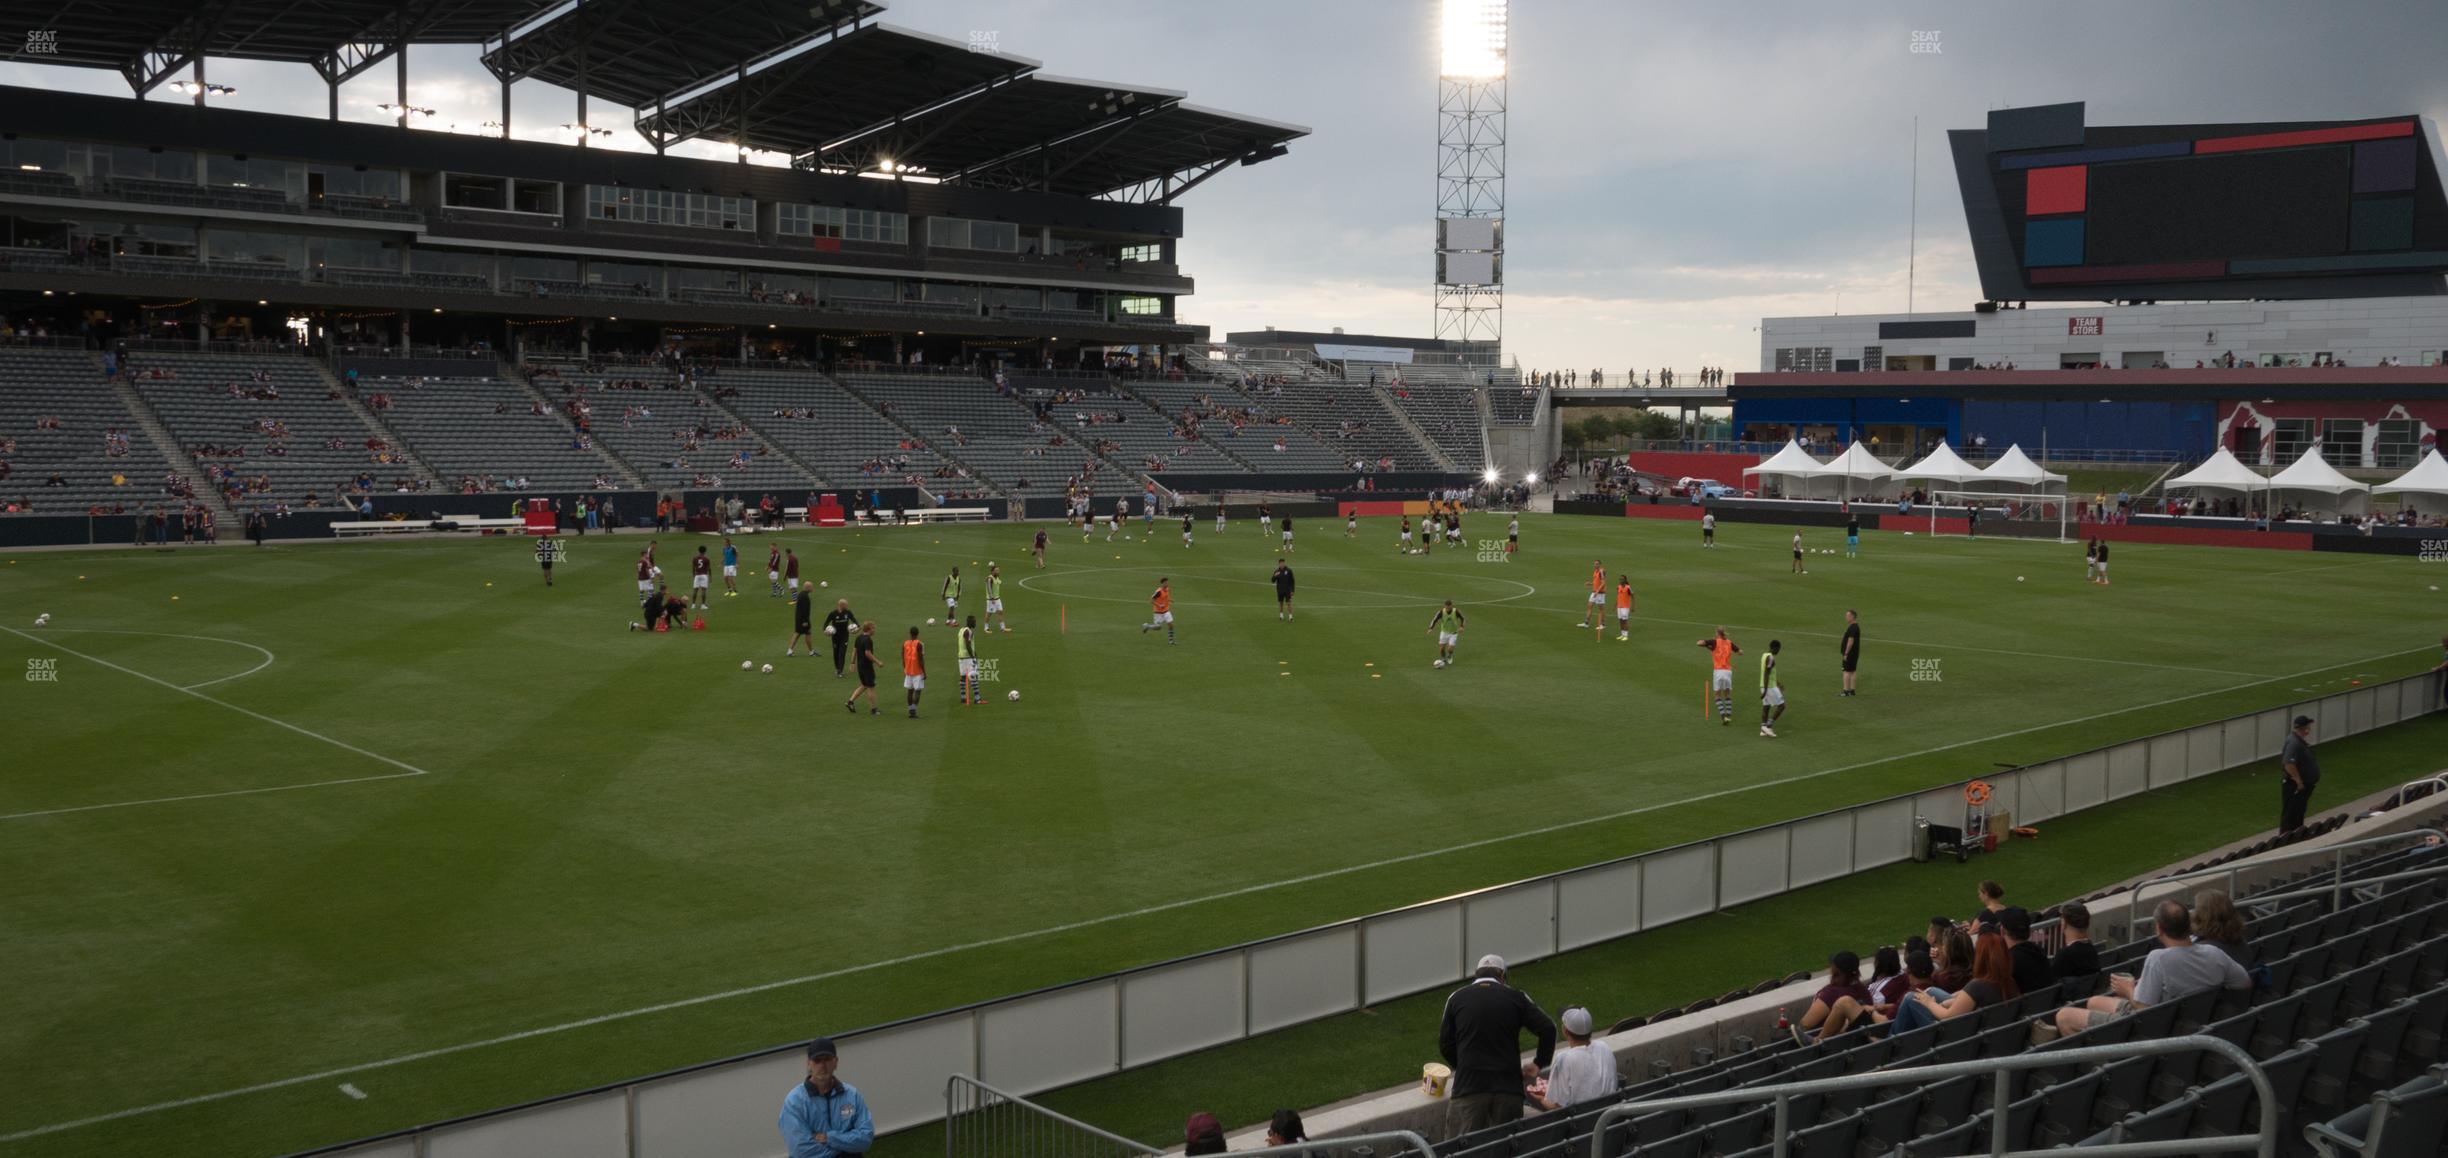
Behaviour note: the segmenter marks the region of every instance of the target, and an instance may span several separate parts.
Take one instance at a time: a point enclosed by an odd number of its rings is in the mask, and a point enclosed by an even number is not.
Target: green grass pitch
[[[183,1155],[256,1154],[302,1148],[1021,990],[1893,793],[2427,667],[2431,569],[2410,559],[2119,545],[2112,588],[2085,584],[2074,545],[1869,534],[1859,559],[1816,553],[1790,575],[1786,528],[1727,525],[1709,552],[1691,525],[1532,516],[1511,562],[1481,557],[1503,518],[1477,515],[1471,548],[1398,556],[1393,521],[1299,520],[1297,619],[1279,621],[1267,579],[1279,552],[1246,518],[1184,550],[1176,521],[1111,544],[1052,525],[1049,567],[1032,567],[1024,526],[785,533],[781,539],[891,645],[931,614],[947,567],[965,572],[964,612],[982,612],[984,564],[1003,565],[1013,631],[983,641],[996,670],[985,707],[959,706],[948,628],[927,629],[932,676],[920,720],[904,719],[888,665],[881,718],[847,715],[828,659],[783,659],[789,613],[765,592],[763,536],[742,539],[742,596],[714,601],[705,633],[631,634],[635,533],[577,538],[548,591],[523,540],[455,540],[0,555],[0,707],[9,723],[0,790],[0,1154],[123,1154],[175,1137]],[[1640,608],[1628,642],[1578,629],[1592,559],[1633,578]],[[1704,636],[1722,622],[1741,646],[1733,727],[1703,718]],[[1790,704],[1775,740],[1757,735],[1756,656],[1780,637]],[[1837,698],[1836,642],[1846,607],[1860,609],[1867,638],[1859,698]],[[1454,668],[1433,669],[1432,609],[1449,597],[1469,616]],[[1157,577],[1172,577],[1180,643],[1140,632]],[[674,578],[711,537],[664,534],[659,559]],[[1841,551],[1841,535],[1810,530],[1807,546]]]

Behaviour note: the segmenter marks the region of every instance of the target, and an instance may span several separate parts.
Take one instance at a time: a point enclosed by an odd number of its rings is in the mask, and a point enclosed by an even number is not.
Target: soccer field
[[[1398,556],[1393,521],[1299,521],[1297,618],[1280,621],[1268,579],[1278,553],[1247,519],[1184,550],[1176,521],[1111,544],[1054,526],[1048,567],[1030,564],[1027,526],[786,532],[809,577],[873,622],[889,659],[957,564],[967,613],[982,612],[986,563],[1002,564],[1013,630],[981,641],[995,672],[984,707],[960,707],[947,626],[926,630],[931,678],[920,720],[901,715],[896,663],[879,680],[884,715],[846,714],[829,659],[782,659],[790,618],[761,575],[767,536],[741,539],[742,596],[713,601],[706,632],[636,635],[632,559],[649,535],[576,538],[548,590],[521,539],[0,554],[9,737],[0,800],[0,1153],[55,1154],[266,1154],[339,1140],[999,995],[1890,794],[2429,667],[2433,569],[2406,558],[2119,545],[2112,588],[2085,584],[2077,545],[1868,534],[1860,558],[1815,553],[1790,575],[1786,528],[1728,525],[1705,553],[1691,524],[1532,516],[1511,562],[1470,549]],[[1639,592],[1630,640],[1579,629],[1593,557]],[[1723,623],[1741,647],[1732,727],[1705,716],[1702,638]],[[1758,735],[1756,658],[1780,638],[1789,706],[1773,740]],[[1836,645],[1849,607],[1865,627],[1860,697],[1838,699]],[[1448,597],[1469,617],[1453,668],[1436,669],[1430,614]],[[1157,578],[1171,577],[1179,643],[1140,631]],[[705,536],[662,535],[659,561],[680,585]],[[1469,518],[1473,541],[1502,538],[1501,516]],[[1841,534],[1807,530],[1809,547],[1842,549]]]

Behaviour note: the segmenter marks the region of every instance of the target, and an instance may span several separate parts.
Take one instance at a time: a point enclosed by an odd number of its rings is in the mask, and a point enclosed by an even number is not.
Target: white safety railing
[[[954,1009],[836,1035],[847,1074],[869,1099],[881,1132],[938,1122],[947,1077],[963,1073],[1026,1096],[1462,982],[1479,956],[1493,952],[1519,965],[1909,859],[1918,818],[1963,816],[1963,780],[1923,790]],[[531,1156],[539,1119],[621,1144],[631,1158],[768,1158],[781,1152],[773,1115],[784,1093],[803,1076],[802,1045],[792,1044],[312,1153],[359,1158],[423,1155],[423,1141],[447,1135],[455,1156]],[[1991,785],[1990,815],[2010,814],[2017,825],[2041,822],[2276,756],[2294,714],[2316,715],[2334,740],[2437,710],[2436,676],[2424,673],[2118,743],[1979,778]]]
[[[2156,877],[2141,881],[2128,891],[2125,927],[2131,937],[2147,900],[2180,898],[2187,883],[2216,878],[2225,880],[2228,896],[2237,897],[2240,873],[2264,871],[2279,863],[2312,858],[2325,858],[2332,878],[2325,890],[2334,907],[2341,902],[2348,883],[2345,875],[2349,851],[2426,839],[2441,840],[2444,834],[2437,828],[2419,827],[2315,848],[2301,849],[2279,849],[2254,857],[2243,858],[2225,865]],[[2256,896],[2250,900],[2258,904],[2266,898]]]

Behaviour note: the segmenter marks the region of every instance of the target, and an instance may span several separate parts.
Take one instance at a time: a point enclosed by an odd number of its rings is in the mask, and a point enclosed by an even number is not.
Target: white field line
[[[1961,650],[2029,658],[2195,672],[2237,677],[2259,677],[2259,673],[2135,661],[2093,656],[2078,656],[1983,647],[1973,645],[1929,643],[1880,638],[1879,645],[1948,650]],[[1728,629],[1841,639],[1841,633],[1794,629],[1779,629],[1741,624],[1723,623]],[[1642,616],[1636,613],[1633,620],[1713,628],[1722,625],[1716,621],[1701,621]],[[1565,609],[1541,608],[1545,610],[1573,613]]]
[[[2291,569],[2264,573],[2258,577],[2264,578],[2344,568],[2366,566],[2395,561],[2403,556],[2367,559],[2316,566]]]
[[[1209,903],[1350,875],[1617,820],[1762,789],[1776,788],[1883,764],[2144,710],[2428,650],[2428,646],[2108,711],[2074,719],[2056,721],[1901,754],[1536,827],[1510,833],[1114,913],[707,994],[680,999],[226,1090],[145,1105],[0,1135],[2,1144],[93,1125],[337,1078],[655,1014],[885,969],[940,957],[1106,925]]]
[[[276,655],[267,648],[242,641],[217,637],[131,630],[80,628],[48,628],[52,633],[67,632],[106,634],[134,635],[221,643],[250,649],[264,656],[263,661],[252,668],[235,674],[184,686],[180,690],[191,691],[195,689],[250,676],[276,662]]]
[[[305,789],[429,775],[429,771],[199,692],[73,649],[66,646],[14,628],[0,627],[4,631],[66,654],[228,710],[401,770],[395,773],[285,785],[4,814],[0,814],[0,821],[155,804]]]

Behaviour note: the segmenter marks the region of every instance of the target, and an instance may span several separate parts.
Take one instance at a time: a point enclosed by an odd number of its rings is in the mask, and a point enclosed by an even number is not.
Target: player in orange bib
[[[1168,645],[1177,642],[1174,636],[1173,617],[1171,610],[1172,597],[1169,588],[1169,578],[1160,578],[1159,585],[1151,597],[1152,611],[1151,621],[1142,625],[1143,634],[1160,626],[1166,630]]]
[[[1584,618],[1579,626],[1583,628],[1595,628],[1602,632],[1607,583],[1602,561],[1594,560],[1589,585],[1589,592]]]
[[[1628,629],[1634,606],[1634,593],[1628,579],[1628,575],[1618,575],[1615,593],[1615,609],[1618,628],[1617,641],[1629,641]]]
[[[921,629],[914,624],[910,629],[910,637],[903,642],[901,647],[908,718],[918,718],[918,709],[924,686],[924,645],[920,637]]]
[[[1711,692],[1721,724],[1730,726],[1733,714],[1733,678],[1732,659],[1742,651],[1728,636],[1724,628],[1718,627],[1713,638],[1698,641],[1698,646],[1712,652]]]

